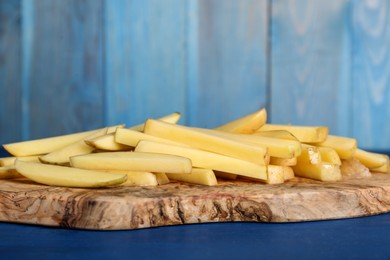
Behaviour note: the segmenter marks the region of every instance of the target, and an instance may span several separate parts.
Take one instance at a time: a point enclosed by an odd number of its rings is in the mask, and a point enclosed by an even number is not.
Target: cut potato
[[[270,130],[268,131],[258,131],[252,134],[252,135],[256,136],[260,136],[276,138],[280,139],[296,141],[299,141],[293,134],[288,131],[284,130]]]
[[[263,108],[251,114],[250,114],[230,122],[226,124],[220,126],[216,128],[217,130],[235,133],[250,134],[254,133],[255,132],[262,126],[266,123],[267,117],[267,113],[265,108]]]
[[[318,164],[322,162],[320,152],[319,152],[317,147],[305,144],[302,144],[302,151],[301,155],[297,157],[297,165],[300,164]]]
[[[168,184],[170,181],[166,173],[154,173],[156,177],[158,184],[159,185],[161,185]],[[172,174],[175,175],[190,175],[188,174]]]
[[[243,160],[197,149],[188,147],[184,147],[154,142],[142,140],[138,144],[135,150],[139,152],[162,153],[183,156],[191,159],[193,167],[197,167],[216,170],[254,178],[266,181],[267,179],[267,170],[266,166],[260,165]]]
[[[215,135],[242,143],[245,143],[257,145],[268,148],[268,155],[270,156],[282,158],[292,158],[300,155],[301,151],[301,142],[294,140],[288,140],[270,137],[261,136],[257,135],[252,135],[238,134],[225,132],[214,130],[195,128],[196,129],[212,135]]]
[[[126,151],[132,149],[127,145],[118,143],[115,139],[114,137],[114,133],[113,133],[92,139],[90,139],[86,140],[87,144],[91,146],[95,147],[98,149],[109,151]],[[174,124],[178,122],[180,118],[181,114],[176,112],[160,118],[158,120]],[[144,128],[144,124],[140,124],[129,128],[130,130],[138,132],[142,132]]]
[[[370,170],[374,172],[383,173],[390,173],[390,162],[388,156],[387,158],[387,162],[383,165],[379,167],[375,168],[371,168]]]
[[[285,158],[271,157],[270,159],[270,163],[271,165],[288,166],[293,166],[297,164],[297,157],[289,158]]]
[[[284,170],[282,166],[268,165],[267,168],[267,179],[265,182],[265,183],[270,184],[280,184],[284,183],[285,179],[285,177]],[[260,181],[250,177],[244,176],[243,179],[254,181]]]
[[[340,165],[341,174],[346,177],[360,178],[365,177],[370,177],[371,175],[370,170],[365,166],[357,159],[353,157],[349,159],[343,159],[342,162],[341,167]]]
[[[16,160],[16,157],[2,157],[4,158],[0,158],[0,166],[4,166],[13,165],[15,160]]]
[[[40,139],[26,141],[14,143],[7,144],[3,145],[4,149],[8,151],[11,154],[15,156],[22,156],[39,155],[49,153],[62,148],[65,146],[69,145],[85,138],[96,132],[102,130],[100,129],[94,130],[83,132],[66,135],[59,136]]]
[[[14,165],[8,165],[6,166],[1,166],[0,169],[0,179],[9,179],[21,177],[21,176],[16,170]]]
[[[155,120],[148,119],[145,124],[144,132],[147,134],[170,140],[188,145],[194,148],[216,153],[251,162],[261,165],[265,165],[269,163],[269,158],[267,154],[267,148],[259,145],[244,143],[208,133],[189,127],[171,124]]]
[[[142,140],[147,140],[157,142],[170,144],[177,145],[182,145],[187,146],[164,138],[162,138],[158,137],[129,129],[118,129],[118,130],[115,135],[115,140],[117,143],[126,145],[131,147],[135,147],[141,139]]]
[[[295,166],[292,166],[295,176],[297,176],[316,180],[325,181],[337,181],[341,180],[342,176],[340,171],[340,167],[337,165],[322,162],[318,164],[303,163],[299,163]]]
[[[268,173],[267,171],[268,177],[267,184],[279,184],[284,183],[285,177],[284,171],[284,167],[282,166],[268,165]]]
[[[55,186],[78,187],[83,187],[87,188],[92,187],[101,187],[121,184],[127,180],[127,175],[123,174],[107,173],[67,167],[61,166],[51,165],[34,162],[28,162],[19,160],[15,160],[15,168],[21,175],[38,183]]]
[[[81,140],[69,145],[45,155],[39,157],[40,161],[44,163],[58,165],[69,165],[71,155],[72,156],[73,156],[91,153],[94,149],[94,148],[86,144],[84,140]],[[86,138],[92,138],[103,135],[107,132],[108,128],[106,128],[95,132]]]
[[[294,136],[301,142],[308,143],[316,143],[325,141],[328,135],[328,128],[323,126],[302,126],[286,125],[268,124],[263,125],[258,131],[263,132],[261,131],[281,130],[285,130],[289,132]]]
[[[159,184],[157,180],[157,178],[155,174],[150,172],[139,172],[133,171],[113,170],[99,170],[99,172],[121,174],[127,175],[127,180],[123,183],[119,185],[122,186],[156,186]]]
[[[191,183],[196,184],[211,186],[217,185],[217,181],[216,177],[214,173],[211,169],[193,168],[191,174],[184,175],[172,174],[167,174],[168,178],[174,180]]]
[[[292,168],[287,166],[282,166],[283,168],[284,180],[286,181],[294,178],[295,176],[294,172]]]
[[[92,147],[93,147],[100,150],[111,151],[126,151],[131,150],[131,147],[115,142],[115,135],[116,134],[113,133],[109,134],[90,139],[86,139],[85,142]]]
[[[146,172],[159,172],[181,174],[189,174],[192,170],[192,165],[190,159],[180,156],[167,154],[155,153],[131,152],[117,152],[113,153],[107,152],[105,153],[97,153],[71,157],[70,161],[72,166],[77,168],[97,170],[120,170]]]
[[[389,159],[387,155],[380,154],[371,152],[365,151],[361,149],[357,149],[354,155],[362,164],[371,169],[372,168],[378,168],[384,165],[388,162]]]
[[[338,165],[340,166],[341,164],[341,160],[339,156],[336,151],[332,148],[328,147],[317,147],[318,150],[321,156],[321,160],[328,163]]]
[[[327,139],[323,142],[314,145],[324,147],[329,147],[335,150],[341,159],[349,159],[353,157],[357,149],[357,143],[356,139],[338,136],[328,135]]]
[[[14,163],[17,158],[24,161],[33,161],[38,162],[39,160],[39,156],[25,156],[23,157],[8,157],[0,158],[0,166],[3,166],[14,165]]]
[[[175,124],[180,120],[181,114],[182,113],[176,112],[170,114],[157,119],[158,120],[169,123],[174,124]],[[144,131],[144,124],[140,124],[135,126],[129,128],[129,129],[142,132]]]

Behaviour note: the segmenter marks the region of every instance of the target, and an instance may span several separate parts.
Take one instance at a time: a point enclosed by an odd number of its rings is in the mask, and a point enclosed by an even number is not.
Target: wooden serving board
[[[89,189],[54,187],[36,184],[26,179],[0,180],[0,221],[24,223],[72,228],[107,230],[134,229],[170,225],[196,223],[242,221],[261,222],[293,222],[332,219],[347,218],[378,214],[390,211],[390,174],[373,174],[371,178],[353,179],[329,183],[319,182],[306,179],[296,178],[280,185],[268,185],[245,182],[224,182],[220,181],[220,185],[212,187],[179,183],[172,183],[156,187],[120,187],[97,189]]]

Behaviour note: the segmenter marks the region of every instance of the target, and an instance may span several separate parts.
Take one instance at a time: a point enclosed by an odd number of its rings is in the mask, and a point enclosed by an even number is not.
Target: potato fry
[[[267,167],[235,158],[226,156],[219,154],[188,147],[177,146],[166,144],[142,140],[138,144],[134,151],[141,152],[162,153],[183,156],[191,159],[193,167],[197,167],[231,173],[244,176],[252,177],[261,180],[267,180]]]
[[[108,152],[104,153],[99,153],[70,157],[71,166],[84,169],[99,170],[121,170],[143,172],[160,172],[178,174],[190,174],[192,170],[192,164],[190,159],[180,156],[167,154],[155,153],[131,152]]]
[[[240,142],[219,136],[207,133],[188,127],[171,124],[155,120],[148,119],[145,124],[144,133],[177,142],[199,149],[220,154],[239,159],[262,165],[268,164],[269,158],[267,152],[267,148],[262,146]]]
[[[357,143],[356,139],[338,136],[328,135],[328,136],[324,142],[319,143],[315,144],[316,146],[325,147],[329,147],[335,150],[341,159],[349,159],[353,157],[356,151],[357,147]]]
[[[301,143],[296,140],[288,140],[276,138],[257,135],[252,135],[238,134],[213,130],[197,128],[193,128],[200,131],[232,140],[234,140],[241,143],[245,143],[257,145],[268,148],[268,155],[270,156],[282,158],[292,158],[300,155],[301,151]]]
[[[72,156],[86,154],[87,154],[91,153],[94,149],[94,148],[86,144],[84,140],[79,140],[79,141],[61,148],[61,149],[52,152],[45,155],[39,157],[40,161],[44,163],[58,165],[69,165],[71,155]],[[103,135],[107,132],[108,128],[106,128],[95,132],[86,138],[92,138]]]
[[[132,149],[127,145],[118,143],[116,139],[115,141],[114,134],[116,133],[109,133],[109,134],[99,137],[85,140],[88,145],[95,147],[98,149],[110,151],[126,151]],[[179,121],[181,114],[177,112],[165,116],[158,119],[159,120],[166,122],[175,124]],[[133,131],[139,132],[143,132],[144,126],[144,124],[140,124],[129,128],[127,128]]]
[[[336,181],[341,180],[342,176],[340,171],[340,167],[337,165],[336,165],[323,162],[317,164],[303,163],[299,163],[295,166],[292,166],[295,176],[297,176],[316,180],[325,181]]]
[[[258,131],[263,132],[261,131],[280,130],[285,130],[289,132],[294,136],[301,142],[308,143],[316,143],[325,141],[328,135],[328,128],[323,126],[304,126],[286,125],[268,124],[263,125]]]
[[[386,164],[387,163],[389,159],[387,155],[365,151],[361,149],[357,149],[354,155],[362,164],[371,169],[374,168],[378,168]]]
[[[16,171],[25,177],[34,181],[35,182],[47,185],[73,187],[83,187],[87,188],[92,187],[103,187],[121,184],[127,180],[127,175],[121,174],[107,173],[95,171],[73,168],[61,166],[51,165],[34,162],[28,162],[19,160],[15,160],[15,167]]]
[[[184,175],[172,174],[167,174],[168,178],[174,180],[191,183],[209,186],[214,186],[218,184],[217,181],[216,177],[212,169],[193,168],[191,174]]]
[[[267,117],[267,113],[265,108],[263,108],[251,114],[250,114],[235,120],[227,123],[216,128],[215,129],[222,131],[230,132],[234,133],[251,134],[253,133],[266,123]]]
[[[271,165],[286,166],[293,166],[297,164],[297,157],[289,158],[285,158],[271,157],[270,159],[270,163]]]

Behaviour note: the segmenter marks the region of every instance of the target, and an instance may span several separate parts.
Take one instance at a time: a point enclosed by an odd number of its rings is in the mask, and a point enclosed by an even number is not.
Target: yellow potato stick
[[[168,154],[156,153],[130,152],[108,152],[104,153],[97,153],[71,157],[71,166],[78,168],[96,170],[122,170],[148,172],[159,172],[181,174],[189,174],[192,170],[192,164],[190,159],[180,156]]]
[[[142,140],[138,144],[134,151],[145,152],[160,153],[184,156],[190,159],[192,162],[193,167],[205,168],[245,176],[267,181],[267,170],[266,166],[256,164],[243,160],[215,153],[210,152],[188,147],[177,146],[166,144]]]
[[[90,139],[85,140],[87,144],[101,150],[112,151],[124,151],[129,150],[132,148],[127,145],[118,143],[114,136],[116,131],[115,132],[109,133],[106,135]],[[176,112],[160,118],[158,120],[174,124],[177,123],[180,118],[180,113]],[[142,132],[144,128],[144,124],[140,124],[129,128],[127,128],[133,131]]]
[[[271,157],[270,159],[270,163],[271,165],[288,166],[293,166],[297,164],[297,157],[289,158],[285,158]]]
[[[129,129],[118,129],[118,130],[115,135],[115,141],[120,144],[126,145],[129,147],[135,147],[141,139],[142,140],[146,140],[169,144],[186,146],[186,145],[175,142],[168,139],[158,137]]]
[[[323,162],[318,164],[304,163],[299,163],[295,166],[292,166],[295,176],[297,176],[316,180],[323,181],[336,181],[341,180],[342,176],[341,177],[340,167],[337,165],[326,163]]]
[[[322,161],[325,162],[337,165],[341,165],[341,160],[339,156],[336,151],[332,148],[328,147],[317,147],[318,150],[320,154],[321,158]]]
[[[328,135],[328,136],[325,141],[314,145],[324,147],[329,147],[335,150],[341,159],[348,159],[353,157],[357,149],[357,143],[356,139],[338,136]]]
[[[224,132],[216,130],[203,129],[199,128],[194,129],[200,131],[232,140],[243,143],[253,144],[254,145],[258,145],[262,147],[266,147],[268,151],[268,155],[270,156],[282,158],[292,158],[300,155],[301,151],[301,143],[296,140],[288,140],[270,137],[255,135],[251,135],[239,134]]]
[[[175,112],[157,119],[158,120],[169,123],[176,124],[179,120],[181,116],[181,113],[177,112]],[[136,125],[129,128],[129,129],[141,132],[143,132],[144,128],[144,123],[142,124]]]
[[[227,123],[216,128],[217,130],[235,133],[249,134],[253,133],[266,123],[267,117],[267,113],[265,108],[263,108],[251,114],[250,114],[235,120]]]
[[[119,185],[127,180],[127,175],[123,174],[106,173],[102,172],[74,168],[54,165],[45,164],[34,162],[28,162],[19,160],[15,160],[15,167],[16,171],[25,177],[35,182],[47,185],[58,186],[91,188],[92,187],[102,187],[115,185]]]
[[[289,132],[294,136],[301,142],[308,143],[316,143],[325,141],[327,137],[328,133],[328,128],[323,126],[302,126],[288,125],[268,124],[263,125],[258,131],[263,132],[261,131],[280,130],[285,130]]]
[[[238,141],[207,133],[188,127],[166,123],[164,122],[149,119],[145,124],[144,133],[184,144],[194,148],[216,153],[262,165],[266,165],[269,158],[267,152],[267,148],[263,146],[240,142]]]
[[[374,168],[378,168],[386,164],[387,163],[389,159],[387,155],[365,151],[361,149],[357,149],[354,155],[362,164],[371,169]]]
[[[71,156],[86,154],[92,153],[94,150],[94,148],[86,144],[84,140],[79,140],[79,141],[61,148],[57,150],[47,154],[39,157],[39,159],[43,162],[48,164],[63,165],[68,165]],[[95,132],[86,138],[92,138],[103,135],[107,132],[107,129],[102,129],[100,130]]]
[[[191,174],[184,175],[172,174],[167,174],[168,178],[174,180],[185,182],[202,185],[211,186],[218,185],[217,180],[213,170],[209,169],[195,168],[193,168]]]

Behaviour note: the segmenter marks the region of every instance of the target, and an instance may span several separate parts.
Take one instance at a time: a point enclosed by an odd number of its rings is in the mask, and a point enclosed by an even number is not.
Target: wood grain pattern
[[[105,25],[106,43],[105,47],[106,59],[105,73],[106,77],[106,120],[109,124],[124,123],[130,125],[139,123],[150,117],[159,117],[177,111],[183,113],[183,123],[186,115],[186,44],[187,40],[186,27],[187,23],[186,16],[186,1],[176,0],[161,1],[157,0],[137,1],[118,0],[120,1],[105,1],[105,9],[106,21]]]
[[[390,144],[390,137],[388,134],[390,127],[390,107],[388,103],[390,99],[390,5],[389,1],[355,1],[353,7],[352,19],[353,47],[353,66],[352,75],[354,87],[352,92],[353,98],[353,106],[351,110],[353,111],[353,134],[359,141],[359,145],[367,148],[388,149]]]
[[[390,211],[390,174],[374,174],[370,179],[349,179],[332,183],[326,183],[297,178],[281,185],[269,185],[241,182],[222,182],[217,186],[211,187],[196,185],[172,183],[156,187],[120,187],[100,189],[81,189],[43,186],[24,179],[0,180],[0,220],[4,221],[64,227],[71,228],[106,230],[121,229],[133,229],[171,225],[198,223],[243,221],[256,222],[292,222],[356,217],[373,215]]]
[[[198,64],[191,64],[190,69],[196,69],[195,73],[188,72],[191,75],[197,73],[196,82],[192,85],[191,94],[187,99],[192,99],[189,113],[191,118],[190,124],[202,127],[214,127],[254,111],[266,105],[266,91],[267,23],[267,1],[263,0],[238,1],[230,0],[199,0],[198,5],[197,47],[195,45],[197,57],[194,61]]]
[[[312,1],[290,1],[272,1],[271,70],[272,87],[271,92],[271,120],[275,123],[289,123],[307,125],[325,125],[330,127],[331,134],[351,135],[351,125],[350,94],[351,89],[350,74],[350,52],[348,22],[350,8],[349,1],[330,0]]]
[[[102,1],[98,0],[76,1],[43,0],[30,2],[31,6],[23,16],[30,17],[31,23],[24,29],[26,34],[32,35],[31,41],[23,44],[29,44],[25,49],[30,56],[24,60],[30,63],[24,66],[27,70],[22,72],[28,75],[27,87],[29,92],[28,105],[30,121],[29,130],[30,128],[29,138],[35,138],[96,128],[103,125],[103,99],[102,64],[103,60],[102,45]]]
[[[0,143],[16,141],[21,139],[21,96],[22,82],[20,77],[21,69],[21,1],[0,1],[0,95],[1,99],[0,106]]]

